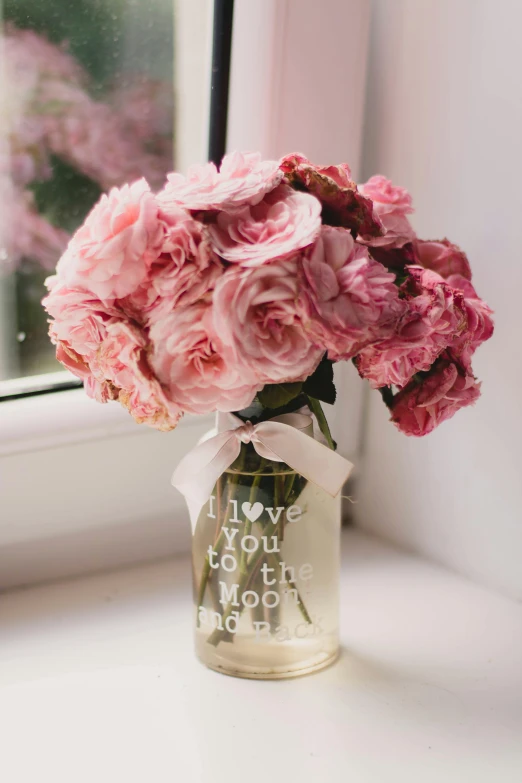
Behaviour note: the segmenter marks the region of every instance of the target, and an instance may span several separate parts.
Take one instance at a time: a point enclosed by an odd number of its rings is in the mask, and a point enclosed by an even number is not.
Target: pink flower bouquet
[[[426,241],[417,238],[408,217],[412,210],[410,195],[380,175],[357,187],[346,164],[320,168],[296,153],[277,161],[263,161],[258,154],[227,154],[218,170],[212,163],[192,168],[186,176],[172,172],[161,192],[153,193],[144,179],[112,190],[101,198],[68,245],[48,286],[44,306],[51,317],[50,334],[60,361],[84,382],[87,393],[101,402],[118,399],[137,420],[161,430],[173,429],[183,414],[238,411],[257,405],[257,418],[299,408],[335,400],[331,363],[352,358],[361,376],[382,393],[396,427],[408,435],[422,436],[478,398],[479,388],[470,364],[475,349],[493,334],[492,312],[475,292],[466,255],[448,240]]]
[[[278,161],[262,161],[258,154],[226,155],[219,170],[211,163],[191,169],[187,176],[171,173],[162,191],[153,193],[144,178],[105,194],[73,237],[48,284],[44,306],[51,317],[50,334],[60,361],[84,382],[87,393],[101,402],[118,399],[136,419],[160,430],[173,430],[183,414],[219,412],[217,432],[196,446],[178,465],[172,483],[185,494],[192,520],[197,653],[209,667],[240,676],[277,677],[320,669],[337,658],[339,642],[336,614],[340,492],[352,466],[336,452],[320,402],[334,402],[333,362],[352,359],[362,377],[380,392],[398,429],[409,435],[422,436],[480,396],[471,363],[475,349],[493,334],[491,310],[476,294],[465,254],[446,240],[428,242],[418,239],[409,221],[411,197],[381,176],[357,187],[346,164],[319,168],[297,153]],[[312,412],[329,447],[312,438]]]

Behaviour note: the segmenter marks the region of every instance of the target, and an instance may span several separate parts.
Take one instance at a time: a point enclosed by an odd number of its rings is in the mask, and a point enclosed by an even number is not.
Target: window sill
[[[111,436],[136,432],[136,425],[132,418],[119,404],[111,403],[102,406],[86,396],[83,388],[69,390],[13,400],[5,399],[0,402],[0,431],[2,435],[0,446],[0,457],[19,453],[32,452],[64,445],[105,438]]]
[[[520,699],[522,688],[522,607],[427,562],[408,555],[357,532],[345,533],[342,584],[343,657],[334,667],[308,678],[270,683],[229,679],[204,669],[192,656],[189,559],[158,563],[4,595],[0,608],[2,643],[0,650],[0,729],[4,741],[2,766],[10,780],[36,780],[44,769],[52,769],[55,783],[120,780],[141,783],[145,780],[226,783],[298,780],[302,783],[343,780],[412,783],[519,781],[522,774]]]
[[[213,417],[185,417],[172,433],[163,433],[136,424],[130,415],[116,403],[101,405],[86,397],[83,388],[0,403],[0,589],[60,578],[187,551],[191,543],[183,498],[170,486],[170,476],[179,460],[213,424]]]

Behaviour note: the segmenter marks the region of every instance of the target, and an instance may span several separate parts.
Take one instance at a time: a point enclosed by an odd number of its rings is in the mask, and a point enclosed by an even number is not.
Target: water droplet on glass
[[[25,332],[19,332],[17,335],[17,339],[20,343],[24,341],[25,340],[27,335],[26,334]]]

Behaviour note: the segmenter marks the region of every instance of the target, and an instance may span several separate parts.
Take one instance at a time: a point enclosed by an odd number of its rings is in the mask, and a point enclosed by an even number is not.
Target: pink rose
[[[152,373],[148,364],[146,351],[148,344],[144,334],[138,329],[122,321],[108,325],[107,336],[99,346],[96,356],[91,362],[92,375],[99,383],[110,382],[111,386],[118,390],[118,398],[121,404],[126,407],[138,423],[145,423],[159,430],[166,431],[173,429],[181,418],[181,410],[171,401],[167,399],[156,377]]]
[[[471,269],[466,254],[456,245],[452,244],[449,240],[445,239],[438,241],[426,241],[417,239],[414,244],[417,257],[417,263],[427,269],[430,269],[436,272],[444,278],[457,274],[468,280],[471,280]]]
[[[173,205],[167,213],[160,209],[159,217],[164,225],[164,236],[161,250],[163,254],[168,254],[179,268],[187,261],[196,257],[203,238],[203,225],[194,219],[186,209]]]
[[[150,359],[152,367],[171,399],[185,411],[196,414],[217,411],[229,411],[240,410],[248,405],[262,385],[253,383],[225,350],[213,327],[211,305],[199,303],[186,307],[179,307],[164,318],[154,323],[149,334],[153,347]]]
[[[148,322],[152,323],[159,319],[164,317],[175,309],[199,302],[210,302],[212,295],[213,289],[223,273],[223,267],[208,245],[203,245],[197,261],[186,262],[182,267],[177,267],[175,262],[171,260],[163,266],[154,267],[151,279],[151,287],[150,292],[156,292],[156,297],[153,305],[146,314]]]
[[[234,152],[223,158],[219,171],[213,163],[190,167],[187,177],[175,172],[168,175],[168,183],[158,197],[163,209],[167,212],[173,205],[180,205],[190,210],[224,210],[231,211],[247,205],[255,205],[269,192],[277,186],[282,178],[277,161],[263,161],[259,153],[244,153]]]
[[[372,202],[359,191],[356,184],[351,180],[351,172],[346,163],[335,166],[316,166],[299,153],[292,153],[281,160],[280,165],[287,183],[299,191],[305,190],[318,198],[322,205],[322,223],[347,228],[366,238],[379,236],[384,232],[379,219],[374,213]]]
[[[391,181],[380,175],[371,177],[366,183],[359,185],[359,191],[373,202],[374,213],[378,216],[384,229],[384,235],[367,240],[369,245],[396,248],[401,247],[415,238],[415,233],[406,215],[413,212],[411,197],[406,189],[393,185]]]
[[[308,194],[294,191],[289,186],[281,185],[270,193],[259,203],[255,206],[246,207],[234,213],[220,213],[215,224],[208,226],[209,233],[212,245],[217,253],[228,261],[246,266],[257,266],[275,258],[280,258],[312,243],[318,235],[321,227],[321,204],[316,198]]]
[[[474,403],[480,395],[480,384],[476,382],[475,378],[460,365],[447,358],[440,358],[427,376],[420,380],[414,379],[400,392],[395,396],[391,405],[392,419],[400,431],[408,435],[421,436],[428,434],[440,424],[451,417],[460,409]]]
[[[88,361],[95,353],[99,345],[107,333],[107,326],[120,318],[122,314],[113,304],[104,304],[90,293],[82,290],[69,288],[57,277],[49,278],[46,282],[51,292],[42,300],[42,304],[53,320],[51,327],[53,342],[65,344],[82,357]]]
[[[160,211],[160,218],[164,226],[165,235],[161,253],[151,266],[143,283],[128,297],[120,302],[123,309],[139,322],[144,323],[165,316],[176,307],[191,304],[197,301],[210,299],[212,290],[223,269],[222,264],[213,251],[201,223],[195,220],[183,208],[177,207],[171,210],[168,216]]]
[[[408,267],[409,278],[402,287],[407,308],[399,320],[392,335],[364,349],[355,360],[360,376],[368,379],[372,388],[395,385],[401,387],[405,386],[415,373],[428,370],[443,350],[464,334],[467,324],[463,295],[452,288],[436,273],[417,267]]]
[[[150,266],[160,253],[164,238],[162,225],[158,219],[158,205],[146,182],[142,179],[121,188],[112,188],[108,195],[103,195],[72,239],[57,266],[57,272],[71,288],[75,287],[90,291],[103,301],[128,296],[143,282]]]
[[[226,271],[217,284],[214,295],[214,330],[232,353],[234,361],[246,375],[252,373],[261,384],[302,381],[314,371],[324,351],[324,347],[316,347],[306,333],[300,316],[298,271],[296,259],[281,260],[250,269],[232,268]]]
[[[351,358],[368,343],[392,328],[404,309],[394,282],[395,276],[370,257],[366,248],[356,243],[347,229],[324,226],[318,240],[303,253],[302,266],[305,281],[303,300],[304,304],[303,319],[307,332],[316,344],[327,349],[329,357],[334,360]]]

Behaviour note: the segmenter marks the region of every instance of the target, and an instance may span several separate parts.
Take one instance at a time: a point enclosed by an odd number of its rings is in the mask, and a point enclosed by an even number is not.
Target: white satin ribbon
[[[244,422],[232,414],[218,414],[218,432],[204,439],[181,460],[173,474],[171,482],[184,496],[188,506],[193,532],[201,509],[210,496],[218,478],[239,456],[242,443],[251,443],[260,456],[275,461],[285,463],[299,474],[320,487],[333,497],[337,496],[354,467],[351,463],[332,450],[310,437],[312,430],[312,420],[310,416],[298,413],[289,413],[255,425],[250,422]]]

